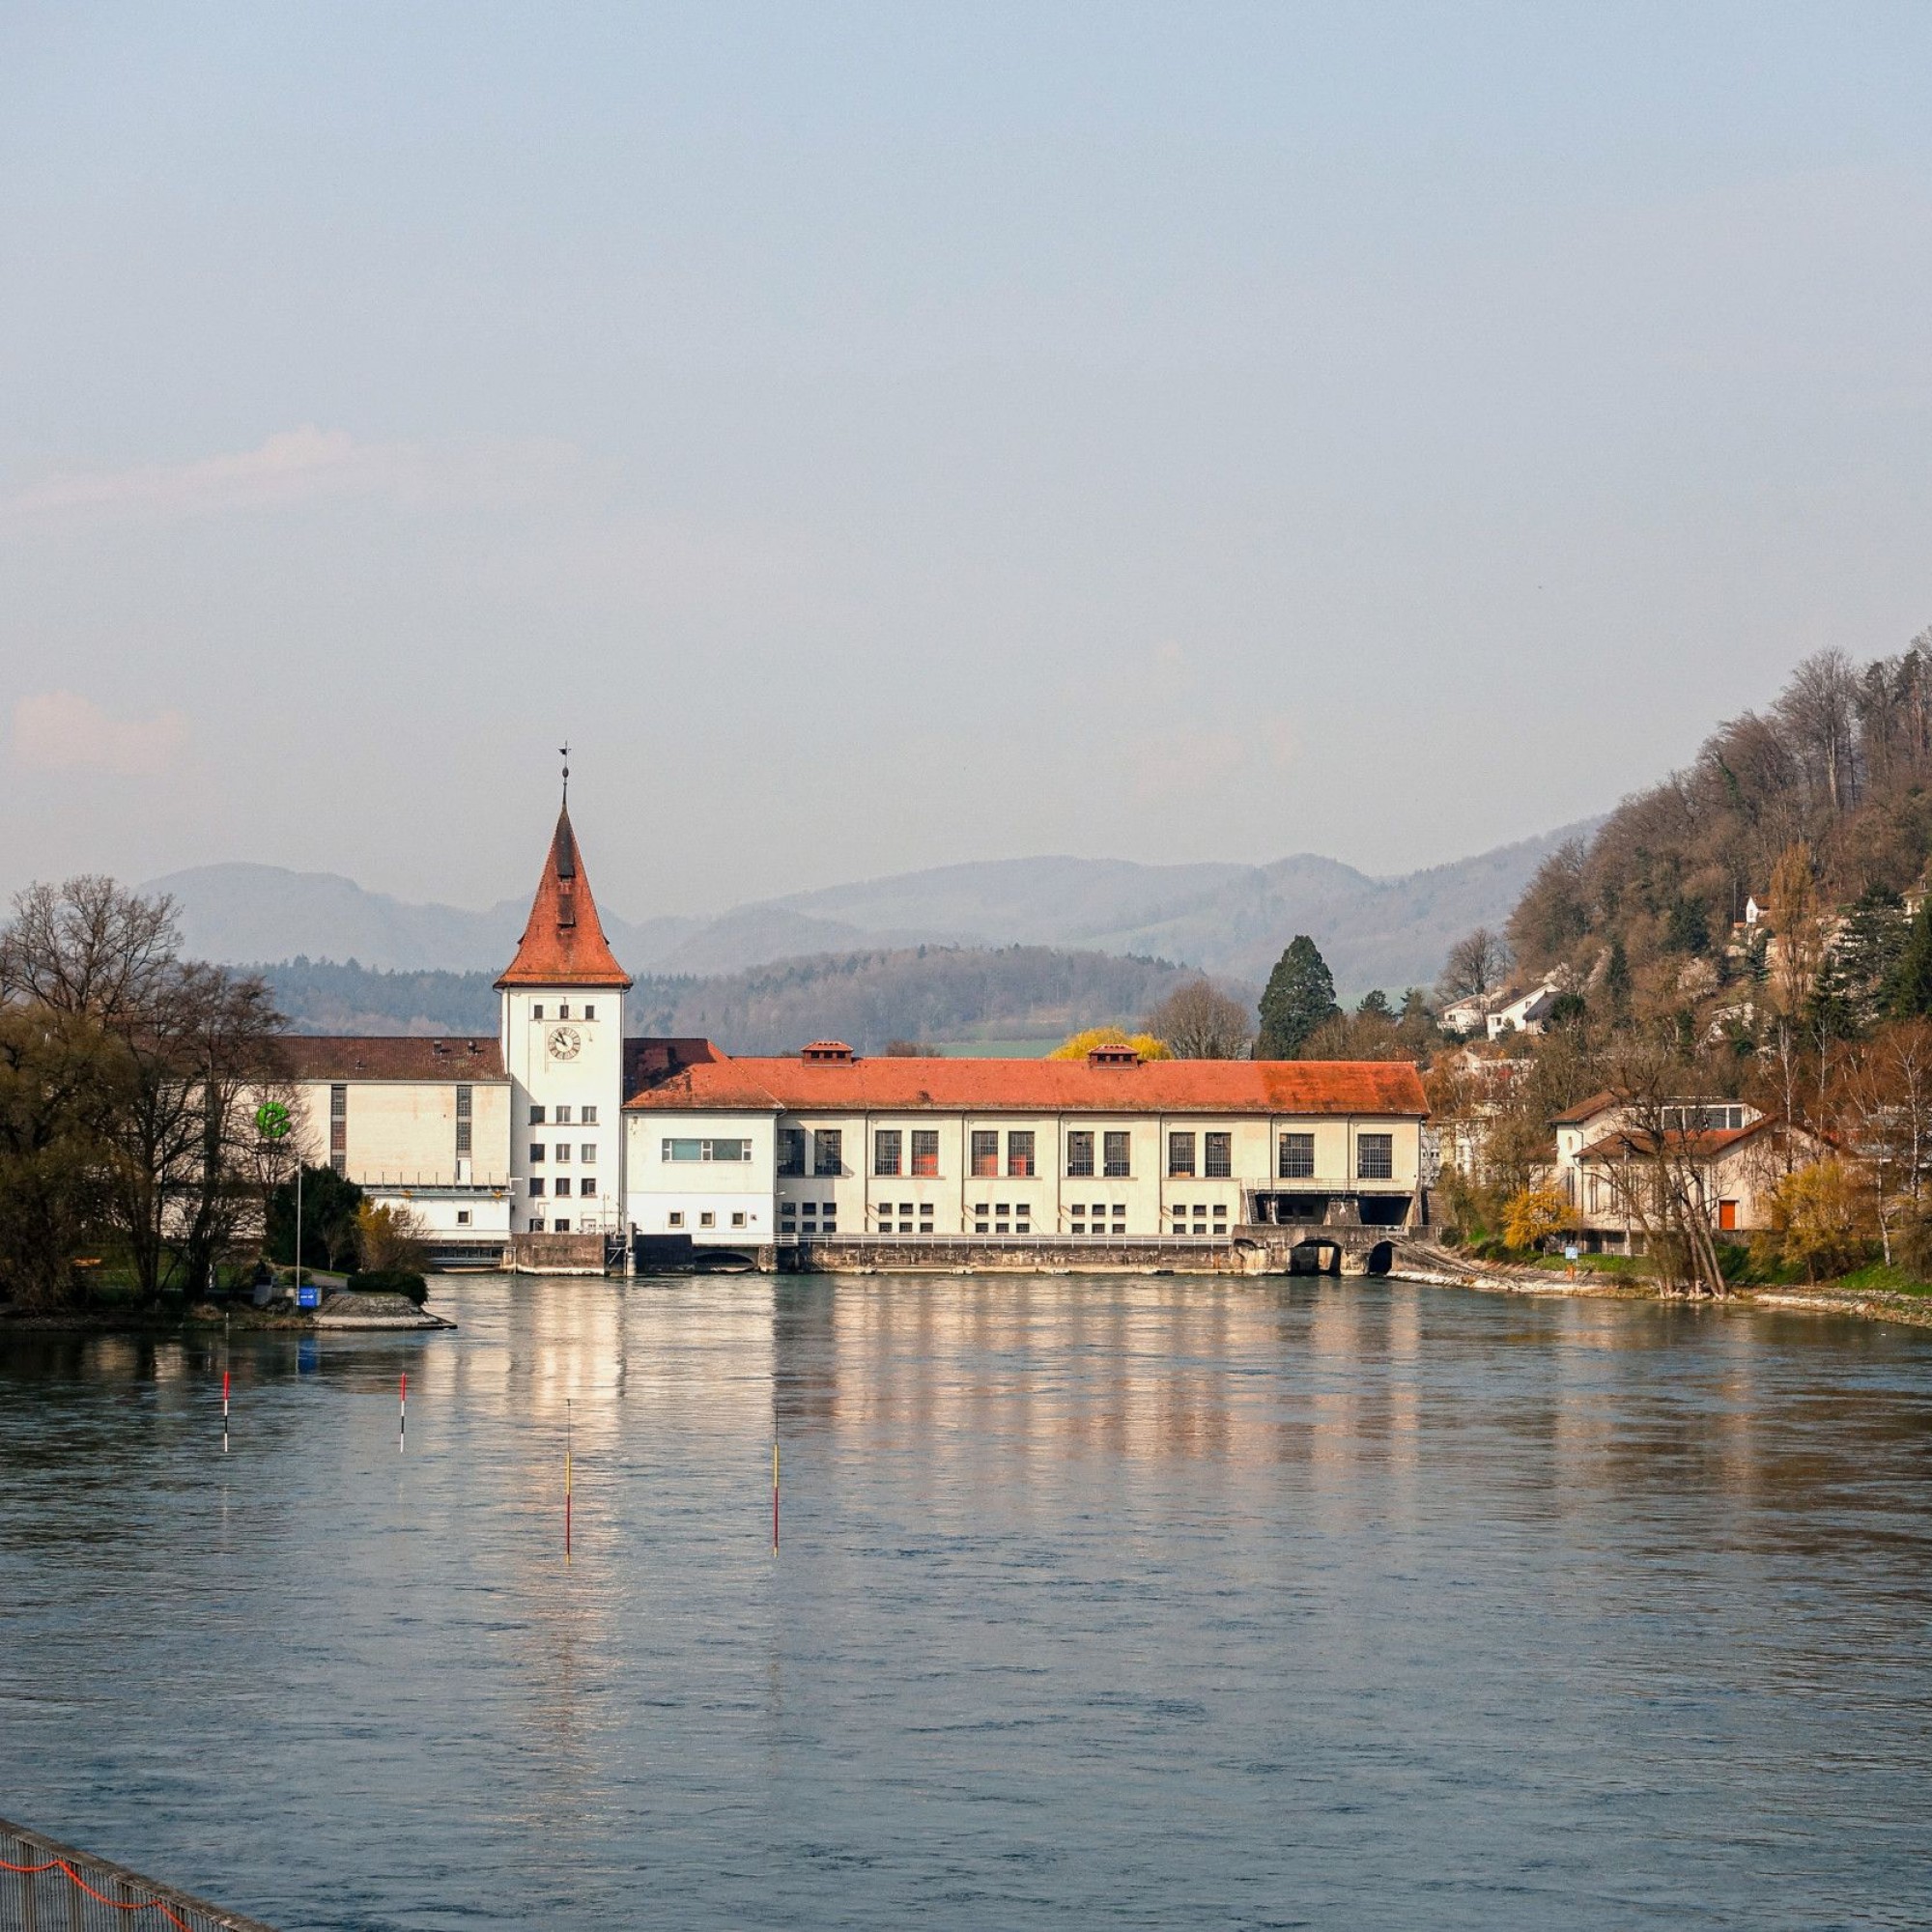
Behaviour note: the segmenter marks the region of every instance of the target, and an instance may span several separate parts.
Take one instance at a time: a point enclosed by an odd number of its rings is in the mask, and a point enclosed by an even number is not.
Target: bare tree
[[[1892,1262],[1895,1231],[1922,1215],[1932,1166],[1932,1021],[1914,1019],[1885,1028],[1870,1040],[1846,1045],[1836,1057],[1832,1087],[1834,1125],[1867,1178],[1885,1260]]]
[[[1486,995],[1501,986],[1513,961],[1507,944],[1501,936],[1486,926],[1480,926],[1451,947],[1440,982],[1441,993],[1451,998]]]
[[[1857,723],[1861,682],[1850,660],[1838,649],[1818,652],[1797,666],[1775,709],[1797,750],[1813,791],[1836,816],[1857,802],[1859,787]]]
[[[1662,1285],[1719,1299],[1729,1293],[1716,1251],[1710,1148],[1706,1135],[1686,1127],[1672,1103],[1694,1089],[1695,1074],[1662,1043],[1632,1034],[1620,1037],[1611,1051],[1609,1088],[1619,1100],[1619,1122],[1605,1173],[1617,1206],[1642,1235]]]
[[[1215,988],[1203,977],[1177,989],[1146,1017],[1144,1030],[1166,1041],[1176,1058],[1191,1060],[1226,1060],[1245,1057],[1252,1039],[1248,1009]]]
[[[15,896],[15,918],[0,944],[0,988],[10,1009],[26,1019],[94,1028],[99,1044],[94,1072],[100,1151],[96,1166],[108,1222],[126,1244],[140,1289],[150,1298],[172,1285],[200,1286],[242,1220],[260,1209],[255,1096],[280,1074],[280,1021],[263,980],[179,958],[173,908],[167,899],[143,899],[106,879],[89,874],[56,887],[38,883]]]
[[[39,881],[14,895],[14,921],[0,937],[0,998],[35,1002],[55,1011],[87,1013],[108,1025],[142,1008],[156,993],[175,960],[180,937],[173,903],[166,895],[146,900],[101,875],[80,875],[58,886]]]
[[[110,1193],[114,1211],[143,1293],[151,1298],[169,1286],[200,1287],[258,1197],[253,1183],[255,1094],[280,1073],[280,1020],[260,979],[239,978],[212,965],[178,962],[140,1014],[119,1029],[128,1065],[128,1097],[110,1133],[116,1150]]]

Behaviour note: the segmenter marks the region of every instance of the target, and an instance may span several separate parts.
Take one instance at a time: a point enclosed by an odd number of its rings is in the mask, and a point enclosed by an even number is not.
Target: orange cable
[[[126,1912],[139,1912],[153,1909],[160,1911],[183,1932],[192,1932],[192,1928],[175,1913],[167,1903],[157,1898],[134,1902],[117,1901],[95,1889],[63,1860],[53,1860],[42,1864],[28,1865],[0,1861],[0,1870],[25,1874],[36,1874],[58,1869],[88,1895],[115,1910]]]

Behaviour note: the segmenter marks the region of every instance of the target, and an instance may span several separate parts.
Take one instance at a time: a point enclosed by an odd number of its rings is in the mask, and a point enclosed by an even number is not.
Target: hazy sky
[[[554,747],[570,736],[580,829],[600,893],[634,918],[952,860],[1041,853],[1261,860],[1311,848],[1384,872],[1457,856],[1598,810],[1684,758],[1716,717],[1761,701],[1810,649],[1896,650],[1932,613],[1932,5],[1286,5],[526,6],[0,4],[0,887],[86,866],[133,877],[228,857],[335,870],[405,895],[478,903],[528,890],[554,801]]]

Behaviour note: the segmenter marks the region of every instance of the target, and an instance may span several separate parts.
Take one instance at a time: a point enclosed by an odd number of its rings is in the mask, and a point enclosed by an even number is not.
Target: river
[[[0,1812],[289,1928],[1288,1926],[1362,1928],[1925,1925],[1932,1898],[1932,1335],[1845,1320],[1598,1300],[1528,1301],[1391,1281],[717,1277],[635,1283],[475,1277],[437,1285],[455,1335],[236,1339],[232,1451],[220,1439],[221,1343],[0,1333]],[[781,1448],[781,1546],[770,1548],[773,1440]],[[566,1436],[573,1467],[572,1561],[562,1552]],[[398,1452],[398,1378],[408,1371],[408,1447]]]

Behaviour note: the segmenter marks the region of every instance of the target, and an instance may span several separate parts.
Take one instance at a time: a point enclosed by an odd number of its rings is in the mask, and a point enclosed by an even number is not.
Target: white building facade
[[[622,1004],[632,981],[608,947],[567,810],[560,813],[517,953],[500,978],[497,1038],[292,1037],[288,1043],[303,1157],[331,1165],[376,1201],[407,1206],[426,1226],[433,1255],[446,1264],[497,1265],[513,1242],[522,1256],[561,1236],[613,1258],[628,1244],[662,1258],[737,1250],[769,1262],[790,1247],[885,1237],[1091,1244],[1115,1240],[1231,1240],[1240,1227],[1293,1224],[1399,1229],[1422,1218],[1424,1095],[1414,1067],[1405,1063],[1142,1061],[1130,1048],[1105,1047],[1078,1062],[861,1058],[838,1041],[817,1041],[790,1057],[734,1058],[705,1039],[624,1039]]]

